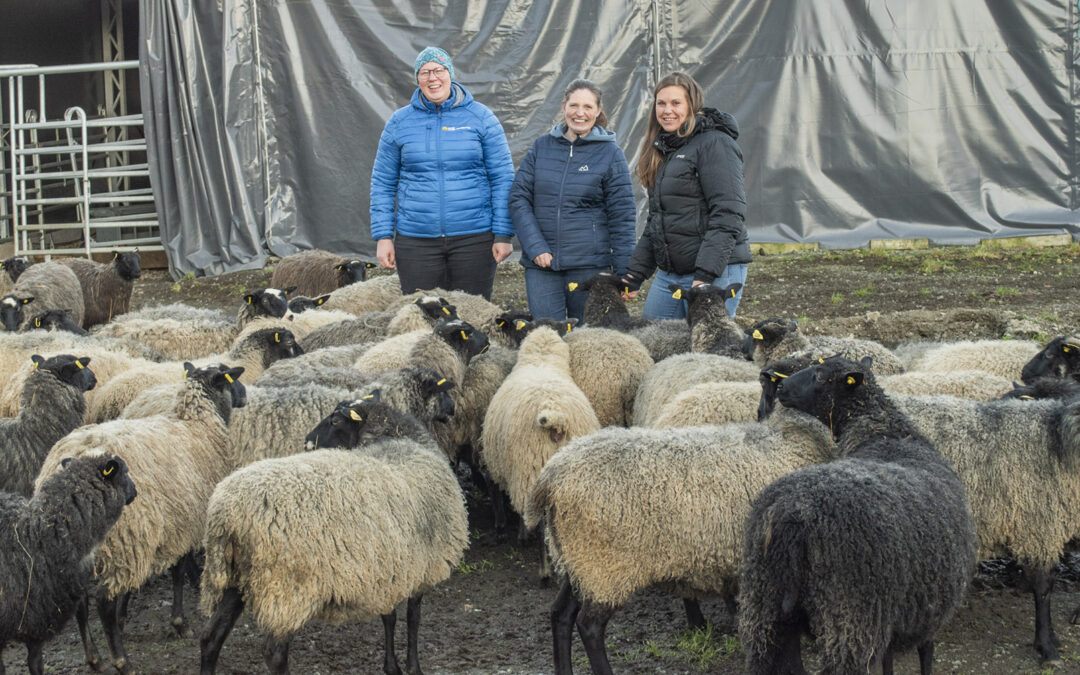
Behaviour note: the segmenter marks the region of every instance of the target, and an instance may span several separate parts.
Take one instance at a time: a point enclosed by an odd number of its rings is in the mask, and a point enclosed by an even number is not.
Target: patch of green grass
[[[864,287],[854,290],[853,294],[860,297],[864,297],[873,294],[876,290],[872,282]]]
[[[830,300],[831,304],[840,304],[844,302],[844,295],[840,292],[836,292],[831,295]]]
[[[182,287],[182,282],[191,282],[195,280],[195,275],[194,271],[190,271],[186,273],[170,287],[173,292],[180,292]]]
[[[995,289],[994,294],[995,296],[1000,297],[1013,296],[1020,295],[1021,291],[1013,287],[1000,286]]]
[[[467,562],[464,560],[459,561],[456,566],[458,571],[462,574],[467,575],[475,573],[480,573],[494,569],[494,564],[490,561],[486,559],[482,559],[474,562]]]
[[[947,262],[936,257],[928,257],[921,262],[919,266],[920,272],[927,275],[940,272],[950,272],[955,270],[955,266]]]
[[[919,293],[922,295],[930,295],[932,292],[930,288],[924,288],[926,287],[919,289]]]
[[[713,637],[711,624],[707,624],[704,629],[690,630],[683,634],[675,648],[681,653],[683,660],[692,663],[699,669],[709,669],[735,652],[739,649],[738,637],[732,635]]]

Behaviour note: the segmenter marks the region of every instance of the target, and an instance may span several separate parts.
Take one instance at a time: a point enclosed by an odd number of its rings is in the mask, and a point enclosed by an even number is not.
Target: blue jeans
[[[550,318],[559,320],[574,318],[581,322],[583,318],[585,305],[588,293],[582,291],[570,292],[566,286],[571,282],[582,282],[603,271],[612,271],[607,267],[597,267],[555,271],[544,268],[525,268],[525,280],[529,309],[534,318]]]
[[[676,285],[689,288],[693,282],[693,274],[680,275],[658,270],[646,298],[642,313],[642,318],[655,319],[681,319],[687,316],[687,301],[674,299],[669,286]],[[712,285],[723,288],[733,283],[742,283],[744,288],[748,270],[748,264],[731,264],[726,266],[721,276],[713,280]],[[727,300],[725,306],[730,316],[734,319],[737,307],[741,299],[743,289],[740,289],[734,297]]]

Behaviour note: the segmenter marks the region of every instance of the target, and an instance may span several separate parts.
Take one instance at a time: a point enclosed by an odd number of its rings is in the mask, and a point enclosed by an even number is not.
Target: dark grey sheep
[[[42,675],[44,671],[42,652],[43,643],[58,634],[84,597],[93,579],[93,553],[120,516],[124,507],[136,498],[136,490],[123,460],[115,456],[96,455],[66,461],[62,469],[45,481],[32,499],[0,492],[0,586],[4,591],[0,596],[0,648],[9,641],[19,641],[27,645],[27,663],[30,675]]]
[[[115,316],[125,313],[129,310],[134,281],[141,276],[140,257],[136,251],[122,252],[114,251],[112,260],[106,265],[84,258],[60,258],[56,261],[74,271],[82,290],[84,302],[84,313],[82,319],[82,326],[87,329],[95,325],[107,323]]]
[[[12,290],[19,277],[30,265],[29,259],[24,256],[16,256],[0,261],[0,295],[6,294]]]
[[[743,359],[742,343],[746,336],[745,331],[737,325],[727,312],[726,301],[736,296],[743,284],[735,283],[724,288],[720,288],[711,284],[701,284],[687,288],[677,287],[673,289],[673,297],[687,301],[687,320],[691,335],[691,351],[716,354],[733,358]]]
[[[1080,336],[1060,336],[1055,338],[1033,357],[1023,368],[1021,374],[1022,381],[1029,384],[1034,380],[1041,377],[1050,376],[1061,378],[1070,378],[1080,382]]]
[[[583,326],[610,328],[628,333],[639,339],[655,361],[660,361],[669,356],[690,351],[691,347],[690,331],[686,322],[681,320],[651,320],[638,317],[631,317],[621,296],[624,286],[619,276],[609,272],[602,272],[583,282],[569,284],[570,291],[590,293],[584,307]]]
[[[1080,381],[1069,378],[1064,378],[1053,376],[1044,376],[1032,379],[1028,384],[1014,383],[1014,388],[999,398],[1004,399],[1040,400],[1045,399],[1069,399],[1080,397]]]
[[[21,275],[11,291],[0,300],[0,319],[5,330],[16,331],[27,317],[26,306],[33,301],[33,309],[39,311],[46,309],[63,309],[69,312],[75,322],[81,324],[84,316],[84,299],[79,279],[71,269],[57,261],[50,261],[31,266]]]
[[[748,330],[742,347],[745,356],[763,368],[778,360],[797,355],[804,355],[819,358],[837,355],[856,361],[868,356],[872,357],[875,371],[879,375],[899,374],[905,371],[904,365],[894,353],[879,343],[869,340],[828,336],[806,336],[800,331],[796,321],[770,317],[757,323]]]
[[[41,330],[50,331],[65,331],[84,336],[89,334],[83,327],[73,321],[67,311],[58,309],[48,309],[35,315],[26,321],[19,331]]]
[[[88,367],[91,358],[60,355],[45,359],[35,354],[31,358],[35,368],[26,379],[22,390],[19,415],[13,418],[0,419],[0,490],[15,493],[28,497],[32,494],[34,481],[50,448],[71,431],[82,424],[86,407],[84,393],[96,385],[95,375]]]
[[[962,602],[975,567],[976,537],[964,487],[956,472],[875,383],[867,365],[833,356],[782,381],[777,395],[783,405],[806,412],[832,428],[842,459],[798,470],[772,483],[755,500],[747,524],[739,588],[741,639],[750,673],[804,673],[800,651],[801,636],[812,635],[820,647],[822,672],[863,673],[880,663],[884,673],[891,673],[894,654],[917,648],[923,674],[931,673],[934,635]]]
[[[356,258],[349,258],[320,249],[313,249],[285,256],[275,265],[270,285],[279,289],[292,285],[299,294],[312,297],[328,294],[339,288],[366,280],[367,270],[374,268],[376,264]]]

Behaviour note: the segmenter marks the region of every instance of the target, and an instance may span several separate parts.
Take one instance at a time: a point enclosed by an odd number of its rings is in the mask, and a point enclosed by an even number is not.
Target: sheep
[[[233,406],[243,406],[244,390],[238,379],[244,369],[212,367],[198,369],[188,363],[184,390],[168,414],[80,427],[56,443],[48,453],[36,483],[38,490],[48,477],[58,471],[64,458],[109,455],[120,449],[144,498],[125,511],[97,551],[94,567],[97,583],[98,612],[108,638],[113,666],[123,673],[132,670],[123,645],[122,629],[128,594],[139,589],[149,578],[174,567],[174,585],[180,583],[177,562],[201,546],[208,500],[215,485],[231,471],[225,449],[227,445],[227,427]],[[79,624],[89,662],[95,665],[97,651],[89,637],[84,621]],[[173,607],[173,626],[182,634],[188,630],[179,600]]]
[[[1039,347],[1035,342],[1027,340],[977,340],[935,344],[924,350],[910,350],[910,359],[906,364],[908,370],[935,372],[948,372],[960,370],[979,370],[1012,380],[1019,378],[1025,365],[1039,352]]]
[[[267,317],[275,319],[287,319],[292,316],[288,308],[288,295],[294,291],[295,287],[278,288],[267,287],[248,290],[243,296],[244,304],[242,304],[237,314],[236,325],[238,329],[243,329],[249,321],[261,317]]]
[[[158,364],[147,364],[117,375],[101,386],[100,391],[92,399],[88,407],[87,420],[92,423],[99,423],[117,418],[139,393],[155,385],[181,380],[187,369],[181,362],[165,362]],[[266,328],[254,332],[239,340],[227,354],[203,358],[198,364],[218,363],[222,361],[242,367],[252,378],[257,377],[271,364],[278,360],[291,358],[301,353],[291,332],[287,330]]]
[[[26,318],[25,306],[33,301],[35,310],[62,309],[68,312],[75,323],[82,324],[84,319],[84,301],[79,280],[73,271],[59,262],[51,261],[30,266],[19,278],[11,292],[0,299],[0,320],[7,331],[16,331]]]
[[[651,426],[662,409],[678,392],[700,383],[730,381],[757,381],[760,368],[742,359],[734,359],[713,354],[687,353],[670,357],[654,365],[643,377],[635,397],[631,421],[634,426]]]
[[[528,527],[547,521],[547,544],[557,568],[567,577],[550,611],[555,645],[555,673],[570,673],[570,644],[575,618],[594,672],[606,672],[603,635],[611,614],[637,591],[659,584],[684,597],[691,623],[702,626],[705,621],[692,598],[702,595],[733,595],[740,560],[743,525],[754,495],[776,478],[800,467],[830,459],[836,454],[828,428],[801,412],[783,411],[762,424],[746,423],[674,429],[606,428],[568,443],[545,464],[532,490],[525,516]]]
[[[627,426],[631,423],[634,399],[641,382],[654,363],[649,353],[637,338],[611,329],[586,327],[567,333],[564,339],[569,347],[569,367],[574,381],[589,401],[601,426]]]
[[[751,422],[757,420],[761,389],[757,382],[704,382],[678,392],[671,400],[664,404],[650,426],[658,428],[725,424],[731,422]]]
[[[335,324],[353,318],[353,315],[340,311],[323,309],[318,311],[310,311],[297,314],[289,313],[285,318],[261,317],[248,321],[236,334],[236,340],[240,340],[253,332],[268,328],[274,328],[280,330],[288,329],[298,341],[307,337],[312,331],[324,326]]]
[[[36,314],[26,321],[19,330],[23,332],[34,330],[57,331],[64,331],[83,336],[89,335],[87,331],[72,320],[66,310],[48,309]]]
[[[394,315],[389,312],[370,312],[360,315],[351,315],[351,318],[320,326],[312,330],[302,339],[301,344],[306,352],[333,347],[378,342],[388,335],[388,326]]]
[[[773,362],[803,352],[816,358],[839,354],[854,360],[869,356],[873,358],[875,373],[881,375],[891,375],[905,372],[904,364],[889,349],[874,341],[851,338],[840,338],[829,336],[806,336],[799,330],[797,321],[772,318],[758,322],[750,329],[743,345],[744,354],[762,369]]]
[[[179,310],[175,316],[170,316],[171,311],[156,312],[146,315],[139,312],[129,313],[107,324],[95,327],[91,335],[100,338],[125,339],[137,341],[159,352],[169,359],[180,359],[199,358],[227,350],[236,339],[237,331],[235,323],[220,316],[198,314],[183,318],[183,310]]]
[[[1080,396],[1080,382],[1072,379],[1052,376],[1043,376],[1031,380],[1030,384],[1024,384],[1014,383],[1014,388],[999,397],[1003,399],[1015,399],[1029,400],[1052,399],[1070,399]]]
[[[32,494],[33,483],[48,451],[57,441],[82,424],[85,407],[84,393],[95,386],[97,380],[88,366],[90,358],[63,355],[45,359],[38,355],[32,355],[33,371],[27,378],[23,387],[21,408],[17,418],[0,419],[0,456],[3,462],[3,469],[0,473],[0,490],[28,497]]]
[[[416,298],[411,304],[403,306],[396,311],[387,326],[385,335],[389,336],[396,335],[416,330],[426,330],[433,326],[437,320],[442,319],[450,320],[459,318],[456,307],[448,302],[445,298],[435,295],[424,295]]]
[[[4,591],[0,596],[0,651],[9,640],[26,644],[28,670],[33,675],[44,675],[42,652],[43,643],[57,635],[70,618],[92,582],[94,552],[129,504],[136,498],[137,492],[124,461],[116,456],[95,456],[66,461],[62,469],[43,482],[31,499],[0,492],[0,586]]]
[[[289,311],[294,314],[298,314],[318,308],[324,304],[329,298],[329,294],[314,297],[314,298],[303,295],[296,295],[289,299],[288,306]]]
[[[1039,378],[1049,376],[1061,378],[1071,378],[1080,382],[1080,336],[1059,336],[1052,340],[1026,363],[1021,371],[1021,378],[1023,382],[1030,383]]]
[[[129,310],[134,281],[141,277],[140,256],[136,251],[124,252],[114,251],[111,261],[106,265],[86,258],[61,258],[56,261],[66,266],[74,272],[79,281],[83,293],[84,309],[81,325],[88,329],[94,325],[108,323],[114,316],[124,314]]]
[[[296,386],[309,383],[353,389],[371,382],[378,374],[355,370],[351,366],[362,353],[372,346],[369,342],[364,344],[336,347],[329,347],[307,352],[294,358],[280,360],[269,366],[253,383],[259,386],[269,387]]]
[[[893,672],[893,655],[916,648],[923,674],[931,672],[934,635],[961,604],[975,569],[976,535],[964,485],[954,469],[874,381],[867,359],[859,363],[834,356],[783,379],[777,396],[785,406],[804,411],[832,429],[841,459],[796,470],[766,486],[754,500],[746,525],[739,584],[739,632],[750,673],[804,672],[800,651],[801,635],[810,634],[820,647],[822,672],[863,672],[880,663],[884,674]]]
[[[335,290],[330,293],[330,299],[325,303],[324,308],[338,310],[358,315],[368,312],[387,310],[391,303],[402,297],[400,282],[396,274],[377,276],[361,283],[352,284]]]
[[[401,296],[389,304],[386,309],[395,312],[419,299],[431,296],[437,297],[453,306],[457,317],[471,324],[478,330],[490,336],[494,336],[498,333],[496,324],[503,313],[504,309],[479,296],[462,291],[433,288],[435,289],[420,290],[408,295]]]
[[[949,395],[983,401],[995,400],[1008,392],[1012,387],[1011,381],[1004,377],[980,370],[958,370],[945,372],[913,371],[878,378],[878,383],[888,393],[916,395]]]
[[[529,334],[521,344],[515,366],[491,399],[484,418],[481,437],[483,462],[495,482],[505,490],[516,513],[524,515],[529,493],[544,464],[568,441],[600,429],[600,423],[589,401],[574,382],[569,371],[570,348],[553,330],[542,326]],[[545,583],[552,575],[544,548],[538,577]]]
[[[521,343],[530,332],[538,327],[545,326],[554,330],[562,337],[570,333],[577,327],[579,321],[575,318],[563,319],[544,318],[536,319],[527,319],[523,317],[509,319],[512,314],[517,314],[521,310],[512,310],[503,314],[509,318],[497,322],[497,330],[503,334],[508,345],[514,349],[519,348]]]
[[[30,265],[29,259],[24,256],[16,256],[0,261],[0,290],[0,296],[10,293],[19,277]]]
[[[136,319],[156,320],[161,319],[173,319],[183,321],[195,321],[193,320],[228,322],[230,320],[225,313],[217,309],[196,307],[178,302],[169,304],[145,306],[136,310],[132,310],[113,321],[115,322]]]
[[[214,673],[223,642],[246,604],[259,628],[269,635],[264,654],[270,671],[286,672],[290,638],[313,619],[331,623],[358,622],[381,616],[386,636],[384,672],[400,673],[392,645],[397,603],[407,599],[408,630],[407,671],[420,673],[417,644],[422,593],[447,579],[468,545],[467,513],[459,486],[443,455],[430,443],[410,437],[386,437],[387,431],[408,427],[405,414],[385,412],[383,430],[348,434],[356,440],[375,435],[371,442],[351,450],[327,449],[252,464],[228,476],[215,490],[208,507],[201,603],[205,613],[211,617],[200,638],[202,673]],[[336,427],[367,425],[377,408],[389,407],[371,398],[350,408]]]
[[[742,344],[746,334],[734,321],[728,313],[726,307],[726,301],[736,296],[743,284],[735,283],[723,288],[709,284],[700,284],[689,288],[681,287],[673,287],[673,297],[686,300],[687,306],[687,322],[690,328],[691,338],[691,351],[716,354],[733,358],[746,358],[742,352]]]
[[[365,281],[367,270],[374,268],[376,264],[356,258],[348,258],[320,249],[311,249],[283,257],[274,268],[271,280],[271,286],[278,288],[293,286],[299,294],[312,297],[330,293],[338,288]]]
[[[462,373],[470,358],[484,351],[490,345],[487,336],[459,318],[450,321],[438,320],[433,331],[416,331],[392,337],[374,345],[361,354],[352,366],[358,370],[372,372],[383,372],[411,365],[421,365],[431,368],[456,381],[460,381]]]

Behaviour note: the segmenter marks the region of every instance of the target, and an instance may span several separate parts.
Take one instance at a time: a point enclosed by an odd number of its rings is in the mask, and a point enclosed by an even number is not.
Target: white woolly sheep
[[[349,346],[364,343],[371,344],[383,340],[388,334],[388,325],[394,316],[389,312],[371,312],[360,315],[350,315],[351,318],[320,326],[310,331],[300,343],[306,352],[342,346]],[[429,330],[430,325],[425,324]]]
[[[733,381],[753,382],[758,380],[760,368],[742,359],[734,359],[713,354],[689,353],[674,356],[655,364],[643,377],[634,401],[632,420],[633,426],[651,426],[662,409],[679,392],[699,383]]]
[[[752,422],[757,420],[762,387],[757,382],[739,382],[710,382],[700,383],[678,392],[671,400],[664,404],[650,426],[655,428],[715,425],[733,422]]]
[[[95,325],[108,323],[114,316],[124,314],[129,310],[134,281],[142,275],[139,254],[133,251],[125,252],[114,251],[112,260],[106,265],[84,258],[60,258],[56,261],[66,266],[74,272],[79,281],[83,293],[84,311],[81,325],[88,329]]]
[[[61,309],[67,311],[76,323],[82,324],[84,319],[84,302],[79,279],[71,269],[56,261],[51,261],[30,266],[19,278],[11,292],[0,299],[0,317],[4,330],[13,331],[18,329],[26,319],[26,304],[35,303],[33,309],[37,311],[48,309]]]
[[[574,381],[590,402],[601,426],[626,426],[631,423],[634,399],[642,380],[654,363],[647,349],[634,337],[611,329],[586,327],[568,332],[564,338],[569,347],[569,365]]]
[[[1012,380],[1020,379],[1024,366],[1041,350],[1036,342],[1025,340],[977,340],[933,344],[920,351],[910,351],[911,357],[906,363],[907,369],[912,370],[932,372],[948,372],[960,370],[979,370]],[[875,370],[877,370],[877,361],[875,357]]]
[[[329,299],[322,308],[343,311],[353,314],[358,315],[368,312],[379,312],[387,310],[390,304],[401,298],[401,287],[397,274],[376,276],[360,283],[356,283],[331,291]]]
[[[946,372],[912,371],[878,378],[878,383],[887,393],[894,394],[923,395],[947,395],[983,401],[989,401],[999,398],[1012,389],[1012,382],[1006,378],[983,370],[956,370]]]
[[[312,249],[285,256],[275,265],[270,284],[277,289],[293,286],[298,294],[311,297],[320,296],[349,285],[365,281],[367,270],[374,268],[375,263],[356,258],[349,258],[320,249]]]

